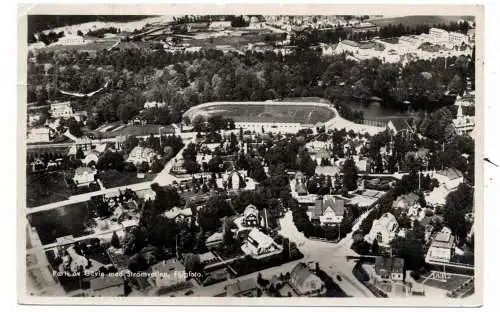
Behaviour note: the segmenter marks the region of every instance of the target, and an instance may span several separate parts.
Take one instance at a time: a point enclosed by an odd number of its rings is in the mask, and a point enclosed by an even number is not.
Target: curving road
[[[350,248],[353,241],[352,235],[359,227],[363,219],[368,215],[369,211],[363,213],[354,226],[351,232],[343,239],[338,243],[333,243],[308,239],[302,233],[297,230],[293,221],[292,213],[289,210],[280,221],[281,227],[280,234],[296,242],[299,249],[305,256],[304,261],[311,261],[318,262],[321,269],[334,278],[335,282],[350,296],[355,297],[374,297],[374,295],[361,283],[353,276],[352,271],[355,265],[355,261],[347,259],[350,256],[360,256]],[[339,281],[336,276],[341,275],[342,281]]]

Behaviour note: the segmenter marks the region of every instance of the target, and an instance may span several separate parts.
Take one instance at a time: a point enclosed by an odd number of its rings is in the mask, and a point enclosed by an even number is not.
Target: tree
[[[356,166],[354,161],[351,157],[345,161],[342,171],[343,169],[343,185],[348,191],[352,191],[357,189],[357,183],[358,175]]]
[[[82,159],[86,157],[85,156],[82,148],[80,146],[77,150],[76,154],[76,158],[78,159]]]
[[[117,249],[120,248],[120,241],[118,236],[116,232],[117,231],[113,231],[112,237],[111,240],[111,245],[115,248]]]
[[[199,115],[197,115],[192,121],[192,125],[194,130],[197,132],[204,132],[206,129],[205,124],[205,120],[203,116]]]
[[[128,263],[128,268],[133,272],[145,271],[148,269],[149,265],[146,259],[142,253],[137,253],[135,254],[129,258]]]
[[[374,239],[371,249],[372,255],[376,256],[380,255],[380,248],[377,240],[375,239]]]
[[[313,176],[315,172],[316,167],[317,163],[313,161],[308,152],[304,152],[301,156],[299,168],[306,176]]]
[[[474,196],[473,189],[466,185],[467,184],[462,183],[458,187],[456,191],[450,193],[446,198],[445,210],[444,215],[444,222],[448,225],[451,230],[453,234],[457,236],[461,242],[465,242],[464,241],[467,235],[467,224],[465,218],[466,213],[472,211],[473,201]]]
[[[200,166],[196,161],[190,160],[185,160],[183,164],[183,166],[186,170],[187,173],[190,174],[196,173],[200,171]]]

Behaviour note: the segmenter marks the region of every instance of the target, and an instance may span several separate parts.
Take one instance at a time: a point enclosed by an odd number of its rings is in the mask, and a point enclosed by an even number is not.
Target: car
[[[341,279],[340,275],[337,275],[336,277],[338,281],[342,281],[342,277]]]

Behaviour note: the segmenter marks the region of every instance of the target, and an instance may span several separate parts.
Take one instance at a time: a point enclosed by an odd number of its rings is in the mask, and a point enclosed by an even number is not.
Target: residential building
[[[211,30],[223,30],[231,27],[231,21],[212,21],[211,23],[210,21],[209,28]]]
[[[426,262],[443,262],[447,263],[450,262],[452,256],[454,255],[455,239],[454,235],[452,235],[451,230],[447,227],[443,227],[440,232],[436,234],[432,240],[429,248],[426,255]]]
[[[379,27],[369,22],[362,22],[355,25],[351,28],[351,32],[354,33],[360,33],[373,32],[377,32],[379,31]]]
[[[257,228],[253,228],[248,234],[247,238],[245,242],[241,247],[241,249],[245,254],[250,256],[256,259],[260,259],[271,255],[280,253],[282,249],[282,246],[278,245],[271,237],[258,230]]]
[[[399,196],[393,203],[393,207],[402,209],[407,212],[409,209],[417,206],[420,207],[419,200],[419,196],[413,192],[411,193]]]
[[[90,280],[90,284],[91,296],[98,297],[116,297],[125,295],[125,291],[124,282],[123,278],[116,276],[106,276],[102,277],[97,277]]]
[[[226,292],[226,296],[231,297],[256,297],[258,294],[259,289],[255,279],[254,278],[250,278],[242,281],[238,280],[236,281],[238,282],[225,286]]]
[[[449,39],[449,34],[446,30],[437,28],[431,28],[429,31],[429,35],[433,43],[447,42]]]
[[[254,205],[250,204],[245,209],[243,213],[243,217],[242,224],[247,227],[254,227],[258,226],[259,222],[259,213],[257,209]]]
[[[38,143],[49,142],[50,140],[50,129],[46,127],[42,127],[38,128],[33,128],[27,131],[27,143]]]
[[[413,126],[408,122],[408,120],[397,118],[399,119],[393,119],[388,121],[387,128],[393,136],[394,135],[401,133],[405,138],[407,138],[415,132],[415,130]]]
[[[220,245],[223,243],[223,233],[217,232],[207,238],[205,242],[205,245],[208,249],[219,246]]]
[[[185,269],[184,265],[174,258],[174,259],[165,260],[152,266],[151,269],[151,275],[148,280],[149,284],[159,288],[160,287],[170,287],[185,283],[186,279],[184,275]]]
[[[467,35],[461,33],[455,32],[449,32],[449,39],[448,39],[452,44],[460,46],[459,45],[465,44],[469,42],[468,37]]]
[[[97,172],[97,170],[87,167],[80,167],[75,170],[75,173],[73,179],[74,183],[79,187],[84,186],[88,186],[95,181],[95,175]]]
[[[49,112],[50,113],[52,118],[65,118],[65,119],[69,118],[73,116],[73,111],[71,105],[69,101],[65,102],[60,102],[51,104],[51,106]]]
[[[93,151],[90,151],[81,162],[87,166],[93,162],[95,166],[95,164],[97,164],[99,156],[97,152]]]
[[[463,110],[461,105],[459,104],[458,106],[457,115],[455,119],[453,119],[453,124],[456,130],[459,135],[470,134],[473,132],[475,124],[475,116],[467,116],[463,114]]]
[[[340,196],[332,195],[325,195],[321,198],[316,200],[315,206],[309,208],[307,212],[309,219],[313,222],[319,222],[320,225],[335,225],[340,224],[343,218],[344,214],[344,200]]]
[[[459,187],[457,186],[460,184],[464,182],[464,177],[463,175],[458,169],[454,168],[447,168],[445,169],[437,172],[434,176],[438,181],[441,185],[443,185],[446,189],[450,191],[454,190]]]
[[[404,277],[404,259],[395,257],[376,257],[374,269],[375,273],[372,277],[375,282],[402,282]]]
[[[166,103],[164,102],[149,101],[144,104],[144,109],[162,108],[166,107]]]
[[[389,247],[390,243],[395,237],[398,231],[399,226],[397,221],[393,214],[389,213],[384,213],[381,218],[378,219],[373,222],[372,227],[369,233],[365,237],[365,241],[372,243],[376,239],[380,247]]]
[[[148,162],[146,163],[151,164],[158,156],[158,155],[153,149],[145,147],[137,146],[132,149],[127,159],[127,162],[130,162],[137,166],[138,165],[142,164],[144,162]]]
[[[326,291],[325,285],[323,281],[310,270],[308,266],[300,261],[292,270],[290,275],[289,284],[299,296],[317,296],[325,293]]]
[[[173,208],[165,212],[164,214],[168,219],[172,219],[177,223],[185,223],[189,224],[191,223],[193,214],[191,208],[187,207],[188,208],[181,209],[177,207],[173,207]]]

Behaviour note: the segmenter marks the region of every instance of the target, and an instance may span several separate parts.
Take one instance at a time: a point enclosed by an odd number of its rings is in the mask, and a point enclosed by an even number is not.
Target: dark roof
[[[401,119],[397,118],[399,119],[391,119],[390,121],[398,132],[404,129],[406,129],[410,127],[410,126],[407,120]]]
[[[124,281],[121,277],[113,276],[107,276],[105,277],[98,277],[90,280],[90,286],[92,290],[96,291],[101,290],[112,287],[120,286],[124,285]]]
[[[303,263],[301,262],[295,266],[291,272],[291,279],[296,285],[301,286],[308,277],[312,274],[308,267]]]
[[[309,211],[313,213],[313,217],[318,217],[323,215],[325,210],[329,207],[331,207],[337,216],[338,215],[343,215],[344,213],[344,203],[343,199],[329,195],[325,195],[322,199],[317,199],[315,205],[311,207],[309,207]]]
[[[232,296],[248,291],[255,289],[258,287],[256,281],[252,278],[241,281],[237,281],[236,283],[232,284],[226,286],[226,291],[228,296]]]
[[[385,273],[403,273],[404,261],[402,258],[390,257],[376,257],[375,266],[375,270],[378,275],[381,275]]]

